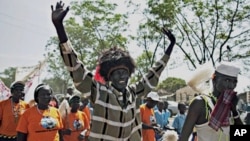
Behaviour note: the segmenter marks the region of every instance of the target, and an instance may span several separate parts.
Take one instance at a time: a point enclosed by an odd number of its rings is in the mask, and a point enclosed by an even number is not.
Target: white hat
[[[227,63],[223,63],[221,64],[216,68],[216,72],[218,72],[225,75],[235,77],[237,77],[240,71],[240,69],[239,68],[232,65],[232,64]]]
[[[150,92],[147,96],[147,98],[150,98],[155,101],[160,101],[159,96],[156,92]]]

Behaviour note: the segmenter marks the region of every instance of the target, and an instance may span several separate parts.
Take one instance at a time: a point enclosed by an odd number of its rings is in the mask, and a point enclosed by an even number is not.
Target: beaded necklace
[[[14,104],[12,99],[11,98],[11,103],[12,111],[14,118],[14,122],[17,123],[19,115],[20,109],[20,105],[18,102],[16,106]]]

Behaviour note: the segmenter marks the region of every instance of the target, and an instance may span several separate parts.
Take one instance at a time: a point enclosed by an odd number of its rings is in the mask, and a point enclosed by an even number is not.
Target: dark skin
[[[11,98],[12,102],[18,104],[20,100],[23,100],[24,94],[24,85],[22,84],[15,84],[15,85],[14,89],[11,90],[11,94],[12,94]],[[2,120],[0,120],[0,125],[1,127]]]
[[[49,86],[45,86],[41,88],[38,92],[38,97],[37,95],[38,100],[37,102],[37,106],[39,110],[47,110],[49,107],[49,103],[52,97],[52,92],[50,87]],[[26,141],[27,139],[27,135],[28,135],[27,133],[17,132],[17,141]]]
[[[19,103],[19,100],[22,100],[24,96],[24,85],[18,84],[16,84],[15,88],[11,91],[12,95],[12,101],[15,103]]]
[[[60,1],[61,2],[57,2],[56,7],[51,6],[52,12],[52,21],[56,29],[60,43],[63,43],[67,42],[68,38],[63,25],[63,21],[69,10],[69,7],[63,8],[64,6],[64,4]],[[125,69],[123,69],[119,68],[121,69],[117,69],[112,72],[109,79],[110,79],[111,85],[114,87],[119,91],[125,94],[126,92],[126,88],[128,83],[128,79],[129,79],[131,74]],[[174,36],[171,32],[171,31],[164,28],[162,28],[162,33],[166,35],[168,35],[167,36],[171,42],[165,53],[170,56],[171,53],[174,45],[176,41]]]
[[[129,72],[125,69],[117,69],[113,71],[110,76],[110,81],[112,82],[112,86],[118,90],[119,91],[125,93],[125,89],[127,85],[128,81],[130,77],[130,76]]]
[[[164,106],[164,102],[160,101],[161,102],[158,102],[157,106],[159,111],[162,112],[164,108],[165,104]]]
[[[200,125],[208,122],[208,120],[206,117],[206,111],[205,106],[206,108],[205,101],[202,99],[196,99],[190,104],[188,113],[186,118],[187,119],[185,120],[189,122],[185,122],[182,131],[181,136],[179,141],[187,141],[194,128],[195,124]],[[216,75],[214,79],[213,80],[213,96],[217,98],[221,95],[222,91],[227,90],[234,90],[237,84],[237,78],[235,77],[228,76],[221,74],[217,73],[214,75]],[[231,110],[234,116],[237,112],[236,107],[238,99],[237,97],[238,96],[234,97],[232,101],[232,105]],[[238,119],[234,119],[235,125],[241,125],[243,124],[240,118],[236,118]]]
[[[149,129],[153,129],[160,133],[161,135],[162,129],[159,129],[161,128],[157,125],[156,121],[155,123],[153,123],[150,125],[142,123],[142,129],[146,130]],[[158,103],[158,101],[155,101],[149,98],[146,100],[146,106],[150,109],[154,108]]]
[[[68,88],[67,91],[68,94],[73,95],[73,91],[74,93],[73,88]]]

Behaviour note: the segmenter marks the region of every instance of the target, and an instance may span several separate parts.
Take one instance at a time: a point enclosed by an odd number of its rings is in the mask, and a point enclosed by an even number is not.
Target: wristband
[[[235,119],[239,118],[240,117],[239,113],[238,115],[233,117]]]

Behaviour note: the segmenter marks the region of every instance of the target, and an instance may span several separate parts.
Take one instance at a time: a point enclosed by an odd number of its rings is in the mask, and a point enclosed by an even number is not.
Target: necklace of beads
[[[14,117],[15,123],[17,122],[19,115],[20,110],[20,106],[18,102],[17,105],[18,106],[15,106],[12,99],[11,98],[11,102],[12,112]]]

